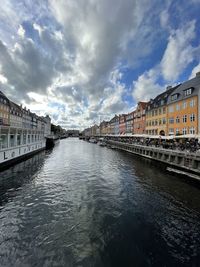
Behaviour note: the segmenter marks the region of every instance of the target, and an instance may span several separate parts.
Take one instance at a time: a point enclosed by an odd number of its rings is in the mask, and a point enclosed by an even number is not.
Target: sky
[[[28,108],[39,115],[50,115],[53,123],[58,124],[67,129],[83,129],[101,121],[111,119],[114,114],[120,114],[133,111],[139,101],[147,101],[164,91],[168,85],[174,85],[192,78],[200,69],[200,0],[68,0],[1,0],[0,11],[0,90],[6,94],[11,100]]]

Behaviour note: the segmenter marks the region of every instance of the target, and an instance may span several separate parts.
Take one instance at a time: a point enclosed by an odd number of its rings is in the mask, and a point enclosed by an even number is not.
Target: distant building
[[[10,103],[8,98],[0,91],[0,125],[5,126],[11,125],[10,124]]]
[[[22,120],[23,128],[27,129],[31,129],[32,119],[32,117],[30,115],[30,110],[27,110],[26,107],[24,109],[23,107],[22,114],[23,112],[22,116]]]
[[[125,134],[126,132],[126,114],[123,114],[119,115],[119,134]]]
[[[125,132],[128,134],[132,134],[133,130],[133,124],[134,112],[133,112],[126,114],[126,119],[125,117],[126,124],[126,128]]]
[[[110,134],[115,135],[119,134],[119,116],[115,115],[109,122],[110,126]]]
[[[46,137],[50,135],[51,133],[51,117],[50,119],[49,115],[46,115],[44,118],[43,116],[41,121],[39,118],[38,123],[38,128],[42,130],[44,129],[44,136]]]
[[[79,135],[79,130],[67,130],[65,134],[66,134],[66,136],[74,137],[78,137]],[[91,132],[90,129],[89,132]]]
[[[107,133],[107,126],[108,122],[104,121],[103,120],[100,124],[100,128],[99,126],[100,130],[100,135],[106,135]]]
[[[146,110],[147,102],[138,102],[136,109],[134,112],[133,125],[133,133],[136,134],[145,134],[145,128],[146,124],[145,126],[146,121],[145,120],[146,114]]]

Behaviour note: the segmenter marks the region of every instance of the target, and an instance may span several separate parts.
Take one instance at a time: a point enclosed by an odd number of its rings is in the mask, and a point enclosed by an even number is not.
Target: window
[[[169,124],[173,124],[174,122],[174,118],[172,117],[170,118],[169,119]]]
[[[164,117],[162,120],[163,124],[166,124],[166,119]]]
[[[166,108],[164,106],[163,108],[163,114],[167,113],[166,112]]]
[[[187,102],[185,100],[183,103],[183,108],[184,110],[187,106]]]
[[[190,107],[194,107],[195,105],[195,100],[193,98],[190,102]]]
[[[195,128],[194,127],[190,127],[189,130],[190,135],[191,134],[195,134]]]
[[[186,123],[187,121],[187,115],[184,115],[183,118],[183,123]]]
[[[183,128],[182,130],[182,134],[185,135],[187,134],[187,128]]]
[[[190,116],[190,120],[191,122],[195,121],[195,114],[191,114]]]
[[[176,135],[180,134],[179,133],[179,128],[176,128]]]
[[[189,89],[184,90],[184,96],[187,96],[192,94],[192,88],[187,88]]]
[[[161,115],[161,109],[159,109],[159,115]]]
[[[169,130],[169,135],[172,134],[174,134],[174,130],[175,129],[171,128]]]
[[[155,116],[157,116],[157,110],[155,110]]]
[[[176,118],[176,123],[180,123],[180,119],[178,115]]]
[[[171,96],[171,101],[177,100],[178,96],[178,94],[175,94]]]
[[[176,106],[176,111],[179,111],[180,109],[180,105],[178,103]]]
[[[174,111],[174,106],[169,106],[169,113],[175,112]]]

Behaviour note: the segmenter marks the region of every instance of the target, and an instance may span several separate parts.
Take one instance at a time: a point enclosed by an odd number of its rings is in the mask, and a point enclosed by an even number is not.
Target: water
[[[136,157],[127,153],[109,149],[71,138],[60,141],[53,151],[43,152],[26,161],[0,173],[0,266],[39,266],[78,266],[95,267],[108,266],[200,266],[200,186],[191,183],[186,180],[166,172],[163,167],[158,166],[150,161]]]

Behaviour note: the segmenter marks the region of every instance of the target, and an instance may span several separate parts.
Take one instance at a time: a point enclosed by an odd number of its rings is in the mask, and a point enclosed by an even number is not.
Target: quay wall
[[[199,179],[200,181],[200,153],[191,153],[182,151],[178,151],[160,148],[161,147],[155,147],[145,146],[134,144],[130,144],[122,142],[110,140],[107,140],[107,144],[111,145],[114,148],[132,153],[143,157],[155,160],[174,167],[187,171],[191,173],[197,174],[197,179]]]

